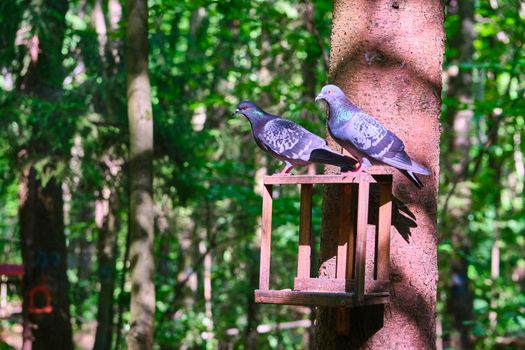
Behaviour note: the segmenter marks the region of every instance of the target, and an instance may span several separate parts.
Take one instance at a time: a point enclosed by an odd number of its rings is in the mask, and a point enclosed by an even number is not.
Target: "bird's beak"
[[[322,100],[323,99],[323,95],[320,93],[315,99],[316,102]]]
[[[240,112],[239,109],[236,109],[231,115],[232,117],[236,115],[236,114]]]

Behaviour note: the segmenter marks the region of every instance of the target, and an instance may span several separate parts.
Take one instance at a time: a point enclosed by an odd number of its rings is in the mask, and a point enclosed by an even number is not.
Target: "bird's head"
[[[237,106],[236,111],[235,109],[235,114],[241,114],[248,118],[248,119],[263,115],[264,113],[254,102],[248,101],[241,101]]]
[[[315,101],[325,100],[328,104],[339,98],[345,98],[345,94],[344,93],[340,88],[335,85],[325,85],[321,90],[321,91],[315,99]]]

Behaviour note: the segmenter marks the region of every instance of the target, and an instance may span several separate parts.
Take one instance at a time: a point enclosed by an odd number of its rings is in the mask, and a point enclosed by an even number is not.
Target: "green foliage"
[[[525,90],[523,68],[525,21],[523,4],[518,1],[500,1],[496,2],[475,2],[474,13],[475,22],[474,26],[475,34],[472,57],[464,62],[460,61],[457,49],[447,47],[445,69],[455,64],[459,66],[459,72],[472,72],[473,83],[470,87],[473,97],[471,102],[460,104],[458,96],[443,98],[444,119],[449,108],[461,108],[473,111],[472,123],[469,131],[470,147],[467,153],[469,158],[462,178],[454,177],[452,169],[442,168],[441,196],[442,201],[440,217],[442,241],[440,245],[441,296],[442,308],[453,297],[448,291],[450,284],[450,264],[467,245],[466,255],[461,256],[468,262],[468,276],[474,297],[474,318],[471,323],[477,349],[493,348],[497,342],[505,338],[521,338],[525,337],[523,312],[525,305],[523,297],[523,277],[518,277],[518,267],[525,263],[522,253],[524,249],[523,230],[525,224],[523,192],[524,173],[523,168],[524,137],[523,116],[525,109],[523,94]],[[463,238],[450,240],[450,230],[454,230],[453,214],[464,205],[470,206],[465,225],[461,231]],[[461,17],[458,12],[448,14],[446,22],[447,37],[451,40],[460,35]],[[445,313],[443,326],[445,338],[449,337],[454,328]],[[449,142],[443,142],[442,154],[446,157],[451,151]],[[453,134],[453,130],[444,129],[443,140]],[[495,247],[499,247],[499,256],[493,254]],[[499,275],[493,268],[494,264],[499,267]]]
[[[312,98],[327,79],[326,57],[329,49],[331,1],[239,0],[214,1],[149,0],[150,62],[155,139],[154,184],[156,225],[157,283],[156,347],[161,348],[196,347],[210,349],[221,347],[245,348],[249,331],[259,325],[298,320],[310,317],[302,308],[253,305],[253,289],[257,288],[260,203],[260,169],[273,174],[282,164],[263,155],[253,142],[247,121],[230,113],[242,99],[254,100],[267,110],[293,120],[324,136],[324,116]],[[96,320],[99,285],[96,254],[100,231],[95,222],[95,202],[102,199],[108,191],[117,195],[117,278],[125,277],[125,262],[128,200],[127,191],[127,126],[123,43],[125,23],[121,20],[113,27],[106,1],[103,7],[106,27],[105,48],[92,19],[95,1],[70,1],[62,49],[40,53],[50,62],[61,62],[60,69],[43,74],[59,89],[50,97],[22,90],[31,60],[28,39],[46,29],[43,18],[59,13],[53,7],[42,12],[22,1],[0,1],[0,9],[0,185],[0,262],[20,262],[17,214],[19,181],[22,167],[32,164],[43,183],[54,177],[62,181],[70,196],[66,201],[66,230],[70,254],[68,275],[71,283],[72,316],[78,329]],[[525,58],[523,44],[525,23],[523,3],[516,0],[475,2],[473,57],[463,58],[453,43],[461,33],[461,16],[456,12],[448,13],[445,24],[448,40],[444,68],[472,73],[472,102],[450,94],[443,97],[443,155],[450,155],[453,132],[444,115],[450,110],[465,109],[473,111],[467,167],[458,186],[456,174],[448,166],[442,166],[440,218],[440,314],[446,339],[455,331],[445,304],[449,301],[450,262],[459,256],[468,262],[468,273],[474,298],[474,318],[471,322],[477,348],[491,348],[499,337],[523,337],[525,301],[523,277],[517,275],[519,268],[525,269],[524,162]],[[294,274],[298,234],[299,193],[293,185],[275,189],[272,285],[277,288],[291,288]],[[305,328],[258,334],[257,349],[302,348]],[[451,213],[467,204],[471,206],[462,229],[469,248],[466,252],[449,231],[456,224]],[[124,309],[122,336],[127,329],[130,284],[117,281],[114,293],[115,311],[119,302]],[[314,190],[313,233],[320,232],[321,189]],[[500,276],[491,277],[492,249],[496,241],[500,249]],[[211,282],[211,298],[204,298],[207,273]],[[313,16],[309,18],[306,7],[313,3]],[[491,323],[490,313],[497,315],[497,324]],[[211,265],[206,265],[205,254],[211,255]]]

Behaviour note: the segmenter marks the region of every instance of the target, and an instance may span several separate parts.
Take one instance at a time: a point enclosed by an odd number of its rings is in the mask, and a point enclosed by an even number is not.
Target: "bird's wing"
[[[279,118],[280,119],[274,119],[267,123],[258,135],[260,142],[264,144],[270,150],[276,154],[289,159],[296,160],[308,161],[310,154],[313,149],[327,147],[325,140],[307,130],[299,125],[288,120]]]
[[[358,114],[347,124],[349,129],[349,135],[351,135],[351,140],[355,147],[369,156],[377,160],[397,168],[421,174],[428,175],[430,171],[410,158],[406,152],[403,141],[385,127],[378,121],[366,113],[362,112]]]
[[[378,121],[369,115],[363,112],[357,112],[344,126],[344,135],[356,148],[369,156],[377,159],[383,157],[384,154],[389,151],[404,151],[404,146],[401,140],[395,135],[388,130]]]

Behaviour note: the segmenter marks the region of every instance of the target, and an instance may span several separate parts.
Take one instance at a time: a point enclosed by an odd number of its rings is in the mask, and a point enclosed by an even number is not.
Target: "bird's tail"
[[[412,164],[410,168],[409,172],[414,172],[418,174],[425,175],[431,175],[431,173],[429,169],[418,163],[412,159],[410,159]]]
[[[311,162],[323,164],[328,164],[340,167],[342,172],[354,171],[358,162],[354,159],[337,153],[326,149],[319,149],[312,150],[309,161]]]
[[[423,184],[421,180],[411,171],[404,170],[400,170],[413,184],[420,189],[423,187]]]

